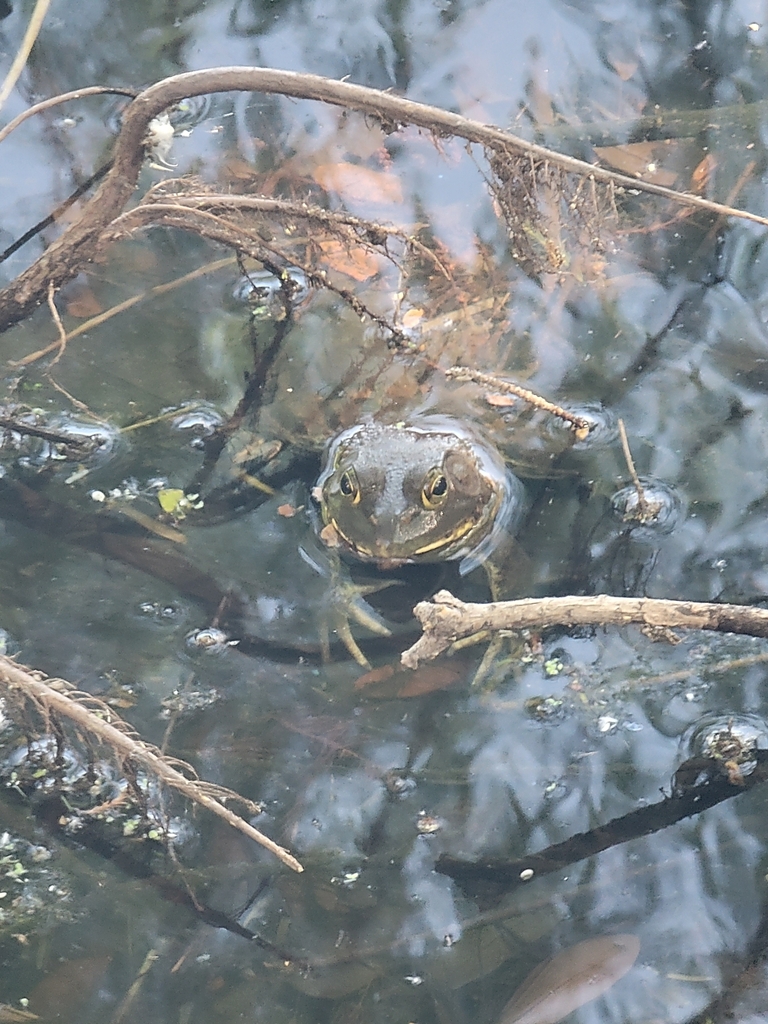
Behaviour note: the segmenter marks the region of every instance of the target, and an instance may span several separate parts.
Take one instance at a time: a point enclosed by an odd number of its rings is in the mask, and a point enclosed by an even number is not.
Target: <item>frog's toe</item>
[[[328,639],[328,620],[330,620],[338,637],[354,660],[363,667],[370,668],[370,664],[360,648],[352,632],[350,623],[354,622],[378,636],[391,636],[391,631],[385,621],[364,598],[369,594],[377,592],[399,581],[386,581],[367,584],[355,584],[349,581],[340,581],[334,586],[331,598],[331,611],[325,622],[323,652],[326,659],[330,653],[330,645]]]
[[[367,584],[352,584],[348,582],[343,585],[341,598],[336,605],[337,610],[341,612],[347,620],[351,619],[375,634],[381,636],[391,636],[391,630],[381,615],[374,610],[368,602],[364,600],[365,596],[376,593],[393,585],[398,585],[399,581],[389,580]]]

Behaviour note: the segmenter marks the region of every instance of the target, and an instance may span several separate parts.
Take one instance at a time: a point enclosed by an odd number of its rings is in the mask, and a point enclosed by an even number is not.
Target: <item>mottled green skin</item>
[[[403,424],[387,425],[374,422],[360,424],[342,432],[331,443],[314,493],[319,501],[324,524],[323,539],[364,560],[389,569],[408,562],[461,560],[460,569],[464,573],[487,558],[504,532],[514,526],[521,504],[522,488],[492,444],[457,420],[446,417],[423,416]]]

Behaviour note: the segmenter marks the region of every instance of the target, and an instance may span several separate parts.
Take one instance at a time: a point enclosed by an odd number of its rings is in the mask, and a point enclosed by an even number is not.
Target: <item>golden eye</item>
[[[358,504],[360,500],[361,496],[359,485],[354,469],[349,469],[341,473],[339,480],[339,489],[344,496],[351,499],[352,504]]]
[[[439,470],[433,470],[428,476],[422,488],[422,503],[426,509],[432,510],[440,506],[444,501],[447,495],[448,489],[448,482],[444,474]]]

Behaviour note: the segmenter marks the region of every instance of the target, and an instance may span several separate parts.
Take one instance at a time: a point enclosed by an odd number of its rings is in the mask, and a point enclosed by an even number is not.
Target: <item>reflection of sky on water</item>
[[[344,1020],[493,1021],[518,982],[549,953],[601,934],[632,932],[643,942],[637,966],[603,1000],[578,1011],[579,1024],[688,1017],[729,979],[729,954],[742,954],[758,927],[764,891],[765,830],[759,789],[650,837],[636,840],[525,886],[507,899],[510,914],[473,947],[476,915],[492,911],[431,870],[438,853],[519,857],[659,800],[681,758],[679,738],[704,714],[766,716],[764,667],[710,672],[716,662],[761,653],[760,642],[685,638],[679,647],[652,642],[633,630],[545,638],[543,657],[564,660],[565,671],[549,676],[538,660],[488,696],[457,690],[409,701],[374,701],[353,690],[355,667],[247,658],[230,648],[216,659],[190,655],[183,638],[201,624],[199,608],[172,587],[10,524],[3,526],[2,621],[28,661],[96,689],[113,677],[139,686],[132,720],[155,741],[163,736],[157,701],[186,686],[218,686],[221,702],[178,724],[173,739],[211,777],[268,802],[263,825],[308,858],[301,881],[273,877],[270,861],[200,820],[200,847],[179,852],[204,873],[210,901],[288,946],[337,961],[333,984],[314,978],[315,994],[263,965],[250,946],[124,892],[121,874],[110,875],[108,907],[92,866],[79,879],[82,906],[98,924],[77,918],[65,936],[51,925],[50,956],[71,956],[70,945],[112,950],[115,963],[89,1011],[67,1010],[61,1019],[101,1021],[130,985],[148,948],[160,937],[169,949],[141,1004],[159,1020]],[[577,471],[547,486],[522,537],[536,587],[618,592],[633,578],[652,596],[762,602],[766,592],[766,289],[764,232],[730,223],[719,241],[693,217],[671,232],[619,237],[619,252],[599,286],[533,280],[510,268],[512,328],[529,341],[537,386],[572,402],[600,401],[625,420],[640,473],[680,492],[684,512],[669,534],[624,530],[609,503],[628,478],[616,447],[582,456]],[[676,4],[488,3],[482,4],[202,3],[176,23],[164,4],[90,2],[49,18],[30,71],[2,113],[12,117],[32,99],[95,82],[140,85],[175,71],[221,64],[254,64],[310,71],[390,89],[531,135],[534,115],[548,141],[585,118],[616,124],[619,143],[648,103],[685,109],[764,99],[766,79],[761,5],[746,2],[684,10]],[[227,338],[243,317],[237,308],[219,317],[223,284],[220,278],[93,331],[61,360],[61,380],[78,397],[126,422],[195,396],[231,410],[241,390],[248,348]],[[306,641],[327,579],[296,555],[307,521],[275,518],[281,501],[302,502],[298,487],[242,518],[209,530],[189,528],[188,553],[244,595],[252,629]],[[311,166],[343,159],[367,127],[318,104],[221,96],[174,153],[180,171],[199,166],[215,180],[227,155],[254,161],[273,142]],[[56,116],[35,118],[0,147],[4,244],[32,224],[104,158],[114,120],[114,101],[87,101],[71,126]],[[500,236],[476,166],[449,142],[442,157],[430,140],[407,133],[385,140],[405,195],[403,219],[425,216],[454,253],[471,258],[476,232],[498,250]],[[299,319],[277,379],[281,387],[328,389],[337,350],[349,362],[360,328],[318,301]],[[186,440],[160,429],[136,435],[77,492],[118,486],[131,475],[183,477],[198,456]],[[176,238],[125,247],[95,274],[105,304],[173,269],[180,274],[201,262],[193,244]],[[763,120],[753,132],[741,123],[706,139],[720,160],[710,191],[727,197],[750,158],[757,164],[735,201],[763,211]],[[23,353],[51,340],[45,310],[8,336],[9,351]],[[525,712],[522,702],[543,694],[564,700],[563,714],[545,722]],[[18,45],[25,9],[3,21],[6,53]],[[33,958],[23,965],[25,992],[34,992],[39,970]],[[357,955],[375,964],[359,983],[349,965]],[[441,823],[432,836],[417,833],[421,811]],[[14,273],[38,251],[35,241],[5,268]],[[388,789],[384,777],[394,770],[408,779],[402,790]]]

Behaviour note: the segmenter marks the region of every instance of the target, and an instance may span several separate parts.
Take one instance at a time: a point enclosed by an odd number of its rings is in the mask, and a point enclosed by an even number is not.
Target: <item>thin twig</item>
[[[101,423],[107,423],[107,421],[93,413],[85,403],[77,399],[53,378],[50,373],[46,372],[44,377],[52,387],[70,401],[73,406]]]
[[[231,791],[182,774],[183,771],[193,772],[191,768],[183,762],[163,756],[157,749],[124,731],[128,727],[108,708],[88,695],[81,695],[81,700],[73,699],[72,692],[58,692],[38,673],[34,674],[5,656],[0,656],[0,682],[27,695],[44,712],[51,711],[74,724],[76,728],[94,735],[123,758],[140,765],[165,785],[177,790],[195,803],[200,804],[272,853],[287,866],[298,872],[304,871],[302,865],[287,851],[226,807],[221,801],[227,798],[236,799],[253,808],[253,803]],[[97,707],[97,712],[92,711],[83,700]],[[106,711],[110,718],[100,717]]]
[[[32,239],[48,227],[58,222],[66,211],[71,207],[87,192],[96,184],[104,178],[111,168],[111,162],[107,162],[98,169],[84,181],[46,216],[33,225],[0,253],[0,263],[4,262]]]
[[[413,610],[424,631],[422,637],[401,655],[401,661],[407,668],[416,668],[420,662],[437,657],[462,637],[503,630],[541,629],[559,625],[627,625],[633,623],[655,627],[684,628],[725,632],[768,638],[768,609],[738,605],[645,598],[614,597],[607,595],[588,597],[576,596],[483,603],[464,603],[444,589],[435,594],[431,601],[420,602]]]
[[[626,508],[624,520],[637,520],[645,523],[657,516],[662,506],[660,502],[649,501],[635,467],[623,419],[618,418],[618,429],[624,456],[631,479],[637,495],[637,505],[633,508]]]
[[[51,108],[69,101],[78,100],[88,96],[105,94],[110,95],[119,95],[133,99],[138,93],[134,90],[116,87],[91,86],[50,97],[35,104],[19,114],[0,130],[0,144],[4,141],[11,133],[30,117]]]
[[[148,299],[164,294],[177,288],[182,285],[223,268],[236,264],[238,258],[231,256],[214,261],[169,282],[155,286],[124,301],[89,319],[66,334],[65,339],[69,341],[89,331],[117,315]],[[53,342],[47,346],[28,355],[19,360],[9,361],[8,365],[15,368],[29,365],[56,350],[61,342]]]
[[[16,84],[25,66],[32,48],[38,36],[50,4],[50,0],[37,0],[21,44],[12,64],[0,88],[0,107],[1,109]]]
[[[505,393],[512,394],[536,408],[549,413],[568,423],[575,434],[577,440],[584,440],[590,432],[592,425],[588,419],[570,412],[562,407],[548,401],[534,392],[494,375],[477,371],[467,367],[455,366],[445,370],[445,375],[448,379],[465,380]]]

